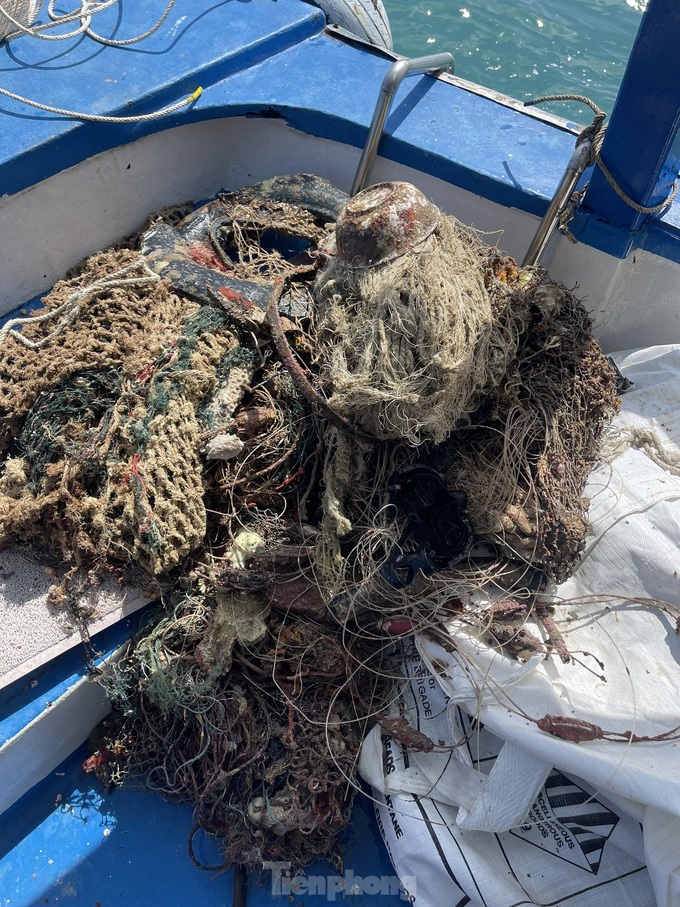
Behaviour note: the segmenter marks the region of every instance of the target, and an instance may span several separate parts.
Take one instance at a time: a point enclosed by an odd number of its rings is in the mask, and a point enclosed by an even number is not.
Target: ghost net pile
[[[541,573],[546,582],[569,576],[579,561],[588,527],[582,488],[597,458],[602,432],[618,408],[615,373],[593,338],[588,314],[575,296],[539,270],[520,272],[514,262],[485,247],[471,232],[441,215],[411,188],[386,184],[357,195],[346,208],[336,231],[337,252],[317,278],[319,369],[330,391],[329,405],[377,441],[372,447],[353,437],[336,435],[326,457],[324,523],[328,570],[344,571],[343,541],[371,531],[365,524],[366,502],[372,496],[366,485],[392,489],[391,502],[411,526],[410,548],[396,554],[430,573],[457,560],[473,586],[479,577],[462,538],[447,557],[434,526],[428,543],[425,514],[413,514],[415,489],[406,487],[416,466],[423,486],[439,481],[445,502],[447,491],[464,495],[466,515],[475,540],[486,542],[497,555],[496,572],[501,577],[513,563]],[[464,498],[449,498],[447,508],[454,511]],[[383,515],[383,525],[394,524],[394,510]],[[429,500],[426,505],[441,516],[442,507]]]
[[[586,313],[573,295],[540,272],[523,273],[404,184],[384,184],[360,194],[341,210],[347,198],[319,179],[297,176],[271,180],[210,201],[184,218],[169,215],[153,221],[138,238],[90,259],[46,297],[39,314],[6,325],[0,346],[0,443],[5,466],[0,482],[0,538],[21,543],[61,572],[52,598],[70,607],[82,627],[81,592],[107,572],[143,580],[161,594],[164,607],[102,679],[114,711],[97,733],[88,767],[110,784],[140,779],[165,795],[194,805],[197,826],[223,839],[225,865],[284,860],[297,867],[322,854],[341,860],[336,837],[347,821],[359,748],[367,724],[383,719],[399,677],[393,638],[459,611],[461,595],[484,579],[534,571],[549,580],[567,575],[578,561],[587,526],[581,493],[604,427],[616,408],[615,376],[592,338]],[[486,562],[479,566],[473,545],[487,544]]]

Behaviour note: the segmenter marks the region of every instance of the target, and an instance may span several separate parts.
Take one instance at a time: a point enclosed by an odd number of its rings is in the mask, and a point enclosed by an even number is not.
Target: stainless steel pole
[[[441,53],[411,59],[399,60],[392,64],[384,77],[370,127],[351,190],[352,196],[363,189],[368,182],[375,160],[379,143],[383,133],[384,124],[389,112],[395,94],[400,84],[407,75],[427,72],[432,73],[447,70],[453,72],[455,65],[454,56],[449,53]]]

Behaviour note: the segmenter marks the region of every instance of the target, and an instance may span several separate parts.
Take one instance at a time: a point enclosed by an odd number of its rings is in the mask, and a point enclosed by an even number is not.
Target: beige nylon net
[[[315,289],[319,306],[317,332],[318,354],[321,375],[332,389],[330,405],[378,439],[396,441],[416,446],[425,442],[441,443],[461,420],[476,409],[482,396],[498,384],[516,353],[520,325],[514,323],[516,313],[505,306],[496,305],[484,282],[485,251],[471,236],[450,218],[442,218],[433,235],[419,248],[380,267],[353,270],[335,257],[319,275]]]
[[[79,277],[58,285],[44,300],[46,313],[56,309],[81,288],[100,287],[82,298],[65,326],[51,320],[25,324],[22,336],[39,345],[39,351],[9,336],[0,348],[2,436],[7,446],[18,436],[22,456],[8,459],[9,468],[0,484],[0,533],[6,538],[50,546],[66,564],[88,567],[96,560],[102,567],[109,562],[139,566],[152,576],[168,572],[203,541],[206,525],[199,437],[203,430],[195,414],[202,401],[217,391],[219,365],[236,345],[235,335],[224,320],[204,318],[197,304],[170,291],[165,283],[147,278],[135,252],[113,251],[90,258]],[[130,265],[137,285],[107,285],[106,280]],[[27,477],[22,489],[17,482],[19,472]]]

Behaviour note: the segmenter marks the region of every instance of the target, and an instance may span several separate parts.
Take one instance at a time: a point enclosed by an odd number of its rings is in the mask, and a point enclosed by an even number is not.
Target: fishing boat
[[[369,185],[397,181],[411,183],[442,210],[478,231],[527,268],[538,264],[584,300],[604,352],[680,345],[680,201],[675,197],[680,154],[678,131],[680,13],[674,0],[649,0],[606,133],[601,112],[584,105],[583,124],[560,118],[558,103],[528,106],[456,76],[453,56],[445,53],[409,60],[392,52],[384,10],[379,2],[310,4],[296,0],[178,0],[173,4],[152,0],[144,4],[108,3],[90,17],[86,9],[47,34],[73,34],[50,44],[34,33],[39,8],[0,3],[2,78],[0,85],[0,236],[2,240],[0,311],[7,325],[23,318],[76,263],[139,229],[149,214],[190,200],[196,202],[285,174],[313,174],[352,196]],[[208,835],[186,847],[192,809],[137,791],[108,791],[82,769],[86,739],[110,709],[101,688],[89,681],[81,629],[42,619],[50,576],[14,549],[2,557],[4,670],[0,695],[0,893],[3,904],[244,904],[243,876],[199,871],[194,864],[220,864]],[[370,799],[358,798],[347,837],[343,871],[318,862],[291,880],[279,871],[247,889],[247,903],[312,903],[337,900],[430,903],[442,896],[457,904],[506,904],[478,895],[449,867],[448,889],[431,883],[427,864],[393,868],[378,830],[385,820],[400,838],[399,818],[384,804],[376,819]],[[113,657],[147,617],[149,595],[112,590],[86,633],[98,664]],[[650,878],[642,860],[628,870],[631,904],[680,904],[677,863],[670,850]],[[596,904],[601,877],[585,843],[577,852],[590,880],[571,901],[546,898],[520,902]],[[530,830],[523,833],[537,852],[546,849]],[[668,777],[680,789],[680,775],[671,766]],[[679,602],[670,579],[662,591]],[[600,850],[617,823],[598,837]],[[564,779],[564,803],[574,793]],[[149,33],[140,44],[126,40]],[[2,21],[5,6],[15,18]]]

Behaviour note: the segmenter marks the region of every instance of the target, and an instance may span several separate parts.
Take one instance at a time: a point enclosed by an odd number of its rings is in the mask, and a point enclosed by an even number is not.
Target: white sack
[[[616,361],[634,385],[623,397],[623,408],[610,433],[611,462],[593,471],[588,484],[592,530],[583,562],[576,575],[557,589],[557,596],[568,603],[554,614],[569,647],[584,664],[535,657],[522,665],[481,644],[463,625],[449,627],[460,657],[422,636],[404,666],[411,681],[405,685],[402,708],[412,725],[438,743],[461,745],[427,754],[406,752],[376,729],[362,749],[361,770],[376,792],[380,824],[400,878],[416,879],[415,902],[420,907],[464,904],[506,907],[522,904],[568,904],[574,907],[680,907],[680,740],[629,743],[619,740],[593,739],[575,743],[543,733],[532,720],[548,715],[584,719],[608,733],[632,731],[636,736],[657,736],[680,724],[680,643],[674,614],[632,600],[653,598],[680,606],[680,476],[672,472],[675,460],[680,464],[680,348],[662,347],[619,355]]]

